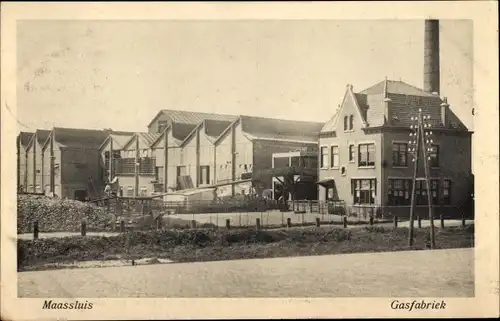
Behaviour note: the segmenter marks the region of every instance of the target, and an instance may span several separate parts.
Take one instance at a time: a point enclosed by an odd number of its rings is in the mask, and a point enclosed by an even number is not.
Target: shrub
[[[43,196],[23,195],[18,195],[17,202],[17,229],[18,233],[26,233],[32,231],[32,226],[35,221],[39,221],[39,230],[45,232],[52,232],[61,231],[72,232],[79,231],[81,226],[81,221],[85,218],[87,230],[111,230],[112,215],[107,214],[104,209],[91,204],[81,202],[73,200],[64,200],[57,198],[51,198]]]

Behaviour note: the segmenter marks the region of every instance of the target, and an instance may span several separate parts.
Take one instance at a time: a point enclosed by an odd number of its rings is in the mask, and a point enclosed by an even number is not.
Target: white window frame
[[[329,146],[327,145],[321,145],[320,147],[320,151],[319,155],[320,157],[319,164],[321,169],[328,169],[329,165]],[[323,155],[322,151],[323,149],[324,147],[326,150],[326,155]],[[327,162],[323,163],[323,157],[326,156],[326,161]]]
[[[340,166],[340,146],[337,144],[333,144],[329,146],[329,164],[330,168],[338,169]],[[333,152],[333,147],[336,147],[337,149],[337,157],[338,163],[336,166]]]

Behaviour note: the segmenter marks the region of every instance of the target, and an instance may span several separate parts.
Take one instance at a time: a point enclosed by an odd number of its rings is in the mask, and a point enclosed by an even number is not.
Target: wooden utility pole
[[[416,205],[416,185],[418,170],[418,166],[421,152],[424,158],[424,168],[429,212],[430,228],[431,249],[435,249],[435,234],[431,192],[430,177],[430,168],[429,164],[430,156],[428,155],[429,147],[433,140],[429,137],[433,134],[430,130],[430,124],[425,124],[424,119],[430,119],[430,116],[423,116],[420,108],[417,117],[411,117],[411,120],[415,120],[417,121],[416,125],[412,125],[411,129],[415,126],[415,132],[410,133],[410,137],[417,139],[410,143],[415,146],[412,150],[414,165],[414,169],[412,181],[412,188],[409,229],[409,238],[408,242],[409,246],[413,246],[414,230],[414,216]],[[429,131],[425,131],[426,127]]]
[[[420,132],[421,114],[419,113],[418,117],[418,121],[417,128],[415,134],[409,137],[415,137],[416,139],[415,147],[414,152],[415,152],[413,160],[414,166],[412,181],[412,187],[411,202],[409,222],[409,239],[408,243],[410,247],[413,246],[414,236],[414,216],[416,205],[415,193],[416,191],[416,181],[418,169],[419,160],[420,142],[421,138],[420,136]]]
[[[135,170],[134,174],[135,182],[134,195],[136,198],[139,194],[139,190],[138,192],[139,186],[139,172],[140,168],[139,147],[139,136],[140,135],[136,134],[135,154],[135,161],[134,166],[135,164]]]

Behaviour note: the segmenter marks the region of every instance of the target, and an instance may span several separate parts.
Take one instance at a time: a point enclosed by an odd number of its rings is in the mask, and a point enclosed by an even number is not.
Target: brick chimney
[[[449,124],[448,123],[449,104],[447,102],[447,97],[445,97],[444,96],[443,101],[441,104],[441,120],[445,128],[447,128]]]
[[[439,45],[439,20],[425,20],[424,49],[424,92],[440,94],[440,68]]]

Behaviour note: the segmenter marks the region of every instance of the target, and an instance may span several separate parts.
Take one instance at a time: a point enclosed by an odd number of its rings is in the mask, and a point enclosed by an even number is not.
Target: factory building
[[[383,207],[384,212],[402,216],[408,215],[411,196],[413,169],[411,156],[408,143],[412,126],[411,116],[417,116],[419,108],[428,117],[433,133],[433,142],[430,155],[430,169],[432,201],[434,205],[441,206],[443,212],[457,213],[456,208],[463,207],[464,203],[470,196],[472,183],[471,162],[471,133],[454,113],[448,104],[447,99],[439,97],[439,33],[438,24],[434,21],[426,21],[424,89],[420,89],[401,81],[384,80],[362,91],[356,92],[351,84],[347,86],[342,104],[335,115],[322,128],[319,141],[319,200],[343,200],[354,213],[366,213],[367,208]],[[427,201],[425,181],[419,180],[416,185],[417,203],[417,213],[425,217]],[[423,177],[423,162],[419,162],[418,177]]]
[[[26,162],[27,182],[27,186],[26,191],[29,193],[43,193],[43,174],[42,176],[43,163],[42,146],[46,141],[50,134],[50,130],[37,129],[31,139],[26,148],[27,158]]]
[[[27,167],[27,163],[28,157],[27,148],[34,133],[30,132],[20,132],[18,136],[16,141],[17,155],[17,185],[18,191],[23,192],[27,191],[28,174]]]

